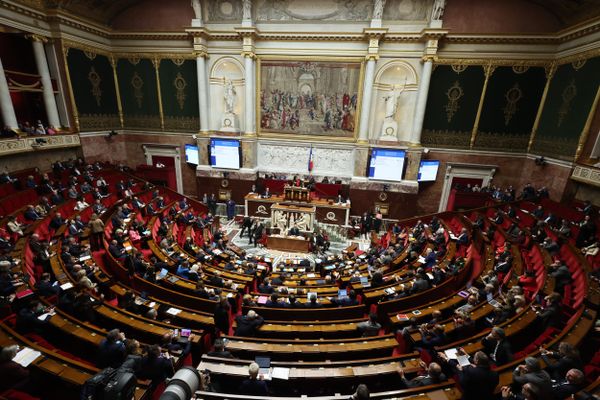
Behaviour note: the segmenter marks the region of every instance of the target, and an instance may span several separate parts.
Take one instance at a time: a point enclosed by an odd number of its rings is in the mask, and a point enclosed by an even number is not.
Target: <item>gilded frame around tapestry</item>
[[[257,60],[256,118],[258,136],[265,137],[291,139],[354,142],[357,137],[363,91],[364,67],[364,59],[359,57],[336,57],[262,56]],[[303,106],[299,96],[293,94],[289,97],[296,102],[289,105],[289,109],[295,108],[294,118],[285,118],[283,111],[270,114],[277,100],[281,111],[281,101],[274,96],[263,99],[262,93],[268,93],[285,86],[290,87],[289,79],[284,83],[280,78],[272,85],[263,80],[263,73],[269,72],[267,68],[271,69],[273,75],[280,74],[283,67],[293,69],[287,73],[296,75],[296,82],[290,84],[299,92],[308,93],[307,100]],[[327,98],[325,93],[317,94],[318,76],[325,73],[331,76],[337,69],[346,74],[347,85],[336,91],[339,95]],[[332,104],[335,100],[337,119],[334,113],[324,103]],[[292,120],[293,129],[289,127],[287,120]],[[321,105],[320,111],[315,105]],[[272,121],[276,122],[270,127]]]

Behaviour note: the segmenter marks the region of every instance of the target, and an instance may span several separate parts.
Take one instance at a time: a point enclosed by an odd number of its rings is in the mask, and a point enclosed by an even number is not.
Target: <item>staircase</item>
[[[348,239],[347,234],[347,230],[345,227],[334,224],[328,224],[316,221],[315,220],[314,226],[320,230],[327,233],[329,237],[329,241],[333,244],[334,243],[346,243],[347,239]]]

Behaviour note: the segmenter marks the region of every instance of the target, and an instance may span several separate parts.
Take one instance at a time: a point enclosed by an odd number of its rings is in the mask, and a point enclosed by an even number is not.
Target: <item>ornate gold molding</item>
[[[482,110],[487,90],[487,88],[490,76],[491,76],[496,68],[496,66],[491,63],[489,63],[483,67],[484,69],[485,78],[481,94],[476,116],[474,124],[470,141],[470,148],[473,149],[477,135]]]
[[[112,55],[109,59],[113,72],[113,77],[115,88],[118,111],[120,128],[124,128],[124,121],[121,96],[119,85],[117,71],[116,66],[117,68],[117,60]]]
[[[161,94],[160,77],[159,72],[160,64],[161,60],[159,58],[155,58],[151,60],[155,71],[156,83],[157,87],[158,105],[159,109],[160,123],[161,130],[164,130],[165,126],[165,120],[164,116],[162,98]]]
[[[78,113],[71,80],[68,61],[67,59],[68,49],[65,44],[63,40],[62,48],[64,67],[65,65],[65,71],[71,106],[72,108],[73,120],[75,127],[75,129],[78,133],[80,130],[79,120],[78,117]]]
[[[541,117],[546,100],[549,89],[550,84],[552,80],[557,68],[557,63],[553,62],[545,67],[545,71],[546,81],[542,96],[538,108],[530,136],[527,148],[528,153],[532,147],[534,142]]]
[[[599,86],[591,108],[587,118],[583,129],[578,142],[577,149],[575,155],[575,160],[577,161],[581,155],[582,152],[588,137],[592,122],[600,100],[600,86]]]
[[[25,37],[26,38],[32,41],[36,42],[40,42],[45,44],[49,42],[49,39],[46,37],[41,35],[33,34],[26,34]]]

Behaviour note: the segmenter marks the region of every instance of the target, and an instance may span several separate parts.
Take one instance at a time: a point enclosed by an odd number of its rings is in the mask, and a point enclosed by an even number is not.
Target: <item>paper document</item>
[[[166,311],[167,313],[175,316],[176,315],[180,313],[181,311],[180,309],[174,308],[172,307],[170,308]]]
[[[290,369],[287,368],[275,367],[272,370],[271,374],[272,378],[276,379],[289,380],[289,375]]]
[[[12,360],[25,368],[27,367],[41,355],[41,353],[30,348],[25,348],[20,350]]]

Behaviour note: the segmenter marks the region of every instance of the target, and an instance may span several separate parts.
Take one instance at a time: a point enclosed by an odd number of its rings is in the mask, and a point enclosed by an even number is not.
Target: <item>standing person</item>
[[[214,193],[213,192],[208,200],[208,205],[209,211],[212,215],[216,215],[217,202],[216,197]]]
[[[242,223],[242,228],[240,234],[240,238],[242,238],[244,234],[245,231],[247,231],[249,239],[250,237],[251,239],[251,230],[253,223],[253,221],[250,216],[245,216]]]
[[[233,220],[233,219],[235,215],[235,208],[236,204],[234,200],[230,198],[227,202],[226,204],[226,208],[227,216],[228,220]]]
[[[105,228],[104,222],[100,219],[96,213],[91,215],[89,223],[88,223],[91,231],[90,242],[92,250],[97,251],[102,247],[102,238],[104,231],[104,226]]]
[[[228,335],[230,327],[229,312],[230,308],[229,303],[226,297],[221,297],[215,308],[213,319],[214,319],[215,326],[219,331],[222,335]]]

